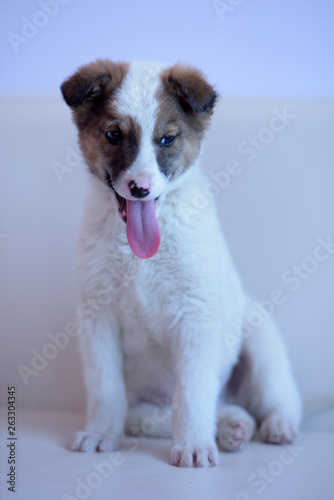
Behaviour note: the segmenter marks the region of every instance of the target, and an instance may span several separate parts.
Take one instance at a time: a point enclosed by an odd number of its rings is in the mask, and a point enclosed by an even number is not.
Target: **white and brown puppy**
[[[223,238],[213,201],[194,215],[193,205],[194,193],[205,181],[199,165],[201,144],[217,98],[216,92],[197,69],[177,64],[171,67],[154,63],[114,63],[108,60],[99,60],[82,67],[62,84],[63,98],[71,108],[79,133],[80,146],[90,171],[90,187],[80,240],[79,274],[82,294],[81,329],[80,335],[88,394],[87,428],[76,434],[72,448],[81,451],[110,451],[119,447],[124,431],[165,436],[172,433],[171,463],[180,466],[205,466],[217,464],[219,458],[217,444],[223,450],[237,450],[252,437],[257,423],[263,440],[272,443],[287,443],[295,438],[301,415],[300,398],[291,374],[284,346],[274,325],[269,318],[254,329],[245,322],[253,307],[246,297]]]

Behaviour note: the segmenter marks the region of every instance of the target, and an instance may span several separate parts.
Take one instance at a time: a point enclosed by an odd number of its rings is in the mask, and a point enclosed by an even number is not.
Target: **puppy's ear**
[[[125,63],[114,63],[108,60],[97,60],[97,61],[83,66],[78,69],[76,73],[63,82],[61,86],[61,91],[66,103],[73,109],[77,108],[87,101],[92,101],[98,97],[118,87],[122,81],[127,71],[128,65]]]
[[[163,72],[161,77],[166,89],[178,97],[182,105],[185,110],[190,109],[197,114],[207,113],[212,114],[214,106],[218,98],[218,94],[210,84],[206,80],[202,73],[195,68],[186,65],[176,64]]]

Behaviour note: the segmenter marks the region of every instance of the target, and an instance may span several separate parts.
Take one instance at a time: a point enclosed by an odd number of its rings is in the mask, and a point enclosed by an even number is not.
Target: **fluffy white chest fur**
[[[254,306],[245,295],[222,235],[214,204],[209,202],[202,210],[193,210],[194,194],[205,182],[199,163],[201,143],[218,95],[197,69],[179,65],[170,67],[151,63],[115,63],[101,60],[82,67],[62,85],[62,92],[78,127],[80,144],[91,173],[91,184],[80,237],[79,272],[83,303],[95,305],[81,311],[81,341],[88,395],[87,429],[76,434],[72,448],[81,451],[109,451],[118,447],[124,432],[160,436],[173,435],[171,463],[180,466],[203,466],[217,464],[219,457],[217,445],[223,450],[237,450],[251,439],[257,425],[264,442],[286,443],[295,438],[301,415],[301,404],[281,339],[270,317],[256,326],[247,324],[247,316]]]

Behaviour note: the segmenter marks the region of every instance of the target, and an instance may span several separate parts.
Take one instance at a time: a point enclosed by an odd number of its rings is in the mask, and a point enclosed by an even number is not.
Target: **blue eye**
[[[168,136],[164,136],[159,143],[165,146],[171,146],[175,141],[175,136],[170,135],[166,135]]]
[[[121,141],[122,137],[122,132],[118,131],[106,131],[105,134],[105,136],[109,143],[113,145],[116,145]]]

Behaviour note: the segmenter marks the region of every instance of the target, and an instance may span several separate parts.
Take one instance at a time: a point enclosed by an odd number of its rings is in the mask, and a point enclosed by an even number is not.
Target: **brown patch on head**
[[[215,103],[217,99],[217,94],[211,85],[206,80],[201,72],[197,69],[187,65],[176,64],[162,73],[161,77],[166,88],[175,95],[179,97],[185,108],[190,107],[195,114],[200,115],[206,112],[207,114],[211,115]]]
[[[61,90],[66,103],[72,108],[74,120],[79,129],[83,128],[89,119],[94,108],[101,107],[104,103],[106,99],[111,97],[112,95],[121,84],[128,70],[128,63],[115,63],[111,61],[100,59],[92,63],[80,67],[73,75],[62,83]]]
[[[141,135],[141,129],[138,123],[132,118],[128,116],[120,116],[113,104],[113,100],[128,71],[128,63],[117,63],[107,60],[97,60],[96,62],[82,66],[77,72],[63,83],[61,88],[65,101],[71,108],[73,112],[73,118],[79,130],[79,141],[81,149],[92,173],[99,176],[101,180],[105,180],[107,171],[111,183],[115,180],[120,171],[125,169],[131,165],[138,154]]]
[[[108,171],[112,182],[115,181],[120,172],[131,166],[135,160],[139,152],[142,131],[140,126],[134,118],[129,116],[118,116],[114,111],[113,115],[117,118],[109,121],[106,116],[105,125],[101,124],[100,131],[103,137],[101,137],[100,148],[101,163],[106,171]],[[111,132],[111,137],[115,132],[119,135],[120,139],[119,143],[110,143],[108,136]]]
[[[162,85],[157,94],[157,98],[160,103],[154,131],[154,141],[159,146],[156,154],[158,163],[162,171],[168,176],[181,173],[193,164],[199,153],[204,133],[209,124],[213,109],[218,96],[214,89],[205,79],[201,72],[193,67],[178,64],[163,71],[161,77]],[[167,147],[160,144],[161,139],[167,135],[176,136],[175,143]]]

